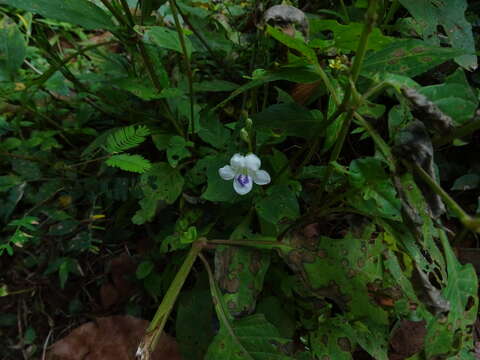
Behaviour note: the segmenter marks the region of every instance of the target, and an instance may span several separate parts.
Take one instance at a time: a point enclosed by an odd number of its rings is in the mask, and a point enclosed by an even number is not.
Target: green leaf
[[[437,85],[433,85],[421,88],[419,92],[424,95],[438,106],[440,110],[453,119],[455,125],[463,125],[472,119],[478,106],[478,99],[476,93],[470,86],[462,69],[459,69],[448,77],[444,83]]]
[[[295,194],[288,185],[281,184],[283,185],[275,185],[270,187],[267,191],[267,196],[256,203],[255,207],[259,216],[271,223],[277,225],[282,219],[286,218],[292,220],[297,218],[300,214],[298,202]]]
[[[220,154],[216,155],[209,155],[202,159],[207,169],[206,171],[207,179],[207,188],[201,197],[207,200],[217,202],[231,202],[240,197],[234,192],[232,181],[223,180],[219,175],[218,170],[227,164],[229,160],[225,154]]]
[[[400,199],[396,197],[396,190],[390,178],[386,173],[384,169],[384,164],[378,159],[371,157],[354,160],[350,165],[350,184],[359,190],[348,200],[353,207],[372,215],[374,214],[380,216],[394,220],[401,220],[401,206]]]
[[[160,92],[149,83],[145,81],[134,78],[125,78],[112,81],[111,83],[116,86],[129,92],[141,99],[147,101],[158,99],[178,97],[184,95],[184,91],[178,88],[171,88],[167,87],[163,88]]]
[[[182,291],[178,302],[175,331],[176,339],[180,346],[180,350],[184,359],[197,360],[203,360],[205,356],[208,347],[214,336],[214,328],[212,323],[213,313],[213,307],[209,290],[195,289],[188,291]],[[202,332],[197,330],[202,328]]]
[[[199,137],[204,141],[213,146],[217,148],[223,148],[230,139],[231,132],[219,121],[215,113],[210,112],[201,117],[200,124],[200,129],[198,133]]]
[[[158,46],[164,48],[176,51],[182,54],[183,53],[179,38],[177,31],[172,30],[165,27],[155,26],[148,28],[144,35],[145,40]],[[190,58],[193,51],[192,45],[189,39],[185,35],[185,44],[187,51],[187,56]]]
[[[193,142],[187,141],[182,137],[175,135],[169,139],[169,144],[167,148],[167,158],[170,165],[175,168],[179,162],[186,158],[190,157],[191,153],[187,148],[187,146],[193,146]]]
[[[232,315],[237,317],[253,313],[255,309],[257,297],[263,289],[264,278],[270,263],[270,254],[264,252],[256,249],[252,249],[244,247],[222,247],[216,249],[215,256],[215,278],[217,279],[219,287],[223,292],[223,300],[228,306],[228,310]]]
[[[369,53],[365,59],[361,74],[367,77],[372,77],[376,74],[391,73],[412,77],[419,75],[442,63],[465,53],[463,50],[434,46],[420,40],[411,39],[409,40],[399,40],[392,43],[381,50]]]
[[[351,22],[347,25],[340,24],[335,20],[322,19],[320,20],[310,20],[310,29],[311,35],[321,31],[328,31],[333,32],[334,40],[333,47],[348,51],[356,51],[358,46],[359,40],[364,27],[364,23],[359,23]],[[367,47],[368,50],[379,50],[396,40],[395,38],[384,36],[381,32],[379,28],[374,28],[369,36]],[[312,39],[309,44],[314,47],[315,39]]]
[[[0,5],[8,5],[46,17],[79,25],[89,29],[105,29],[112,30],[116,27],[107,13],[90,1],[84,0],[0,0]]]
[[[8,17],[4,17],[0,24],[0,81],[7,81],[12,80],[17,71],[19,70],[26,56],[27,49],[27,45],[25,40],[17,25]]]
[[[228,81],[217,79],[214,80],[204,81],[197,83],[194,84],[194,88],[195,92],[221,92],[232,91],[238,88],[239,86],[240,85]]]
[[[448,37],[450,45],[454,48],[463,49],[469,55],[462,55],[455,58],[457,63],[468,70],[475,70],[477,67],[477,57],[475,54],[475,41],[472,31],[472,27],[465,17],[465,12],[469,3],[465,0],[452,0],[444,1],[426,0],[422,1],[414,0],[400,0],[400,3],[413,15],[420,30],[422,38],[431,44],[438,45],[443,41],[442,32],[438,31],[439,26]]]
[[[480,183],[480,175],[476,174],[466,174],[456,179],[452,187],[451,186],[451,190],[460,190],[462,191],[475,189],[479,187]]]
[[[121,152],[137,146],[144,141],[146,136],[150,135],[150,130],[145,126],[141,125],[137,127],[134,125],[122,128],[109,135],[106,140],[106,148],[108,152],[112,153]]]
[[[256,77],[251,81],[239,87],[226,99],[217,105],[216,105],[214,109],[221,107],[236,97],[244,92],[270,82],[281,80],[290,81],[296,83],[309,83],[320,79],[318,74],[310,67],[300,67],[296,68],[286,68],[271,72],[272,71],[267,71],[259,77]]]
[[[143,279],[147,277],[152,271],[154,269],[155,265],[152,261],[146,260],[148,261],[142,261],[138,266],[136,271],[136,275],[137,279]]]
[[[299,38],[294,38],[271,26],[267,24],[267,33],[280,42],[290,48],[298,51],[308,59],[312,63],[318,63],[318,60],[315,51],[309,47],[309,45],[303,40],[297,39]]]
[[[139,155],[121,154],[117,154],[119,155],[114,155],[105,161],[106,164],[113,167],[117,167],[125,171],[140,173],[144,173],[150,169],[152,165],[148,160]]]
[[[233,334],[229,332],[225,326],[221,325],[220,330],[209,347],[205,360],[243,360],[247,359],[254,360],[294,360],[284,350],[289,342],[289,340],[281,337],[275,327],[266,321],[263,315],[253,315],[233,322]]]
[[[184,180],[182,176],[178,170],[171,167],[168,163],[161,162],[153,164],[150,170],[142,175],[140,179],[140,184],[144,197],[139,203],[141,207],[136,213],[132,219],[133,223],[138,224],[142,224],[152,219],[155,214],[159,201],[163,201],[168,204],[173,204],[181,193],[183,188]]]
[[[260,131],[264,131],[274,137],[287,136],[295,136],[305,138],[310,138],[318,136],[322,123],[321,119],[315,118],[309,110],[295,103],[289,103],[285,104],[279,104],[273,105],[261,112],[256,114],[252,118],[256,129]]]

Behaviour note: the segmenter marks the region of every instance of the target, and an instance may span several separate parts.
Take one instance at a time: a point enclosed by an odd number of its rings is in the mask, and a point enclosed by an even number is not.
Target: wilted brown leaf
[[[145,330],[148,325],[148,321],[128,316],[112,316],[108,317],[98,318],[94,321],[82,325],[74,330],[66,337],[58,341],[52,345],[47,356],[47,360],[132,360]],[[152,360],[181,360],[180,353],[176,341],[170,336],[163,334],[155,351],[152,356]]]

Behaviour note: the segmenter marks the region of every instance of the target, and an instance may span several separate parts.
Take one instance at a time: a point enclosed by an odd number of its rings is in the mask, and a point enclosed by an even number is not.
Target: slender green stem
[[[341,3],[342,10],[344,14],[345,19],[347,23],[347,25],[350,21],[350,19],[347,7],[345,5],[344,0],[340,0],[340,5]]]
[[[172,282],[147,329],[145,334],[137,350],[137,356],[141,355],[141,358],[149,358],[147,354],[151,354],[155,349],[166,322],[171,311],[186,280],[197,257],[205,245],[206,244],[205,239],[200,239],[192,244],[192,246],[183,263]]]
[[[132,27],[135,26],[135,22],[129,7],[127,1],[125,0],[120,0],[126,16],[130,26]]]
[[[370,123],[358,113],[354,111],[354,116],[360,125],[365,129],[388,162],[390,171],[395,172],[396,166],[396,161],[392,154],[391,148],[383,139],[380,135]]]
[[[377,17],[376,11],[377,5],[378,0],[370,0],[369,6],[365,17],[366,21],[361,34],[358,47],[355,56],[351,71],[351,77],[354,84],[357,81],[364,59],[367,49],[369,36],[373,30]]]
[[[115,7],[115,6],[111,4],[109,0],[100,0],[102,3],[111,13],[117,20],[121,25],[129,25],[128,22]]]
[[[316,63],[315,65],[314,63],[314,68],[315,72],[319,75],[322,81],[329,92],[333,99],[333,100],[337,106],[340,104],[340,99],[337,92],[326,73],[318,63]]]
[[[398,9],[399,9],[400,5],[399,1],[397,0],[393,0],[391,4],[383,22],[384,25],[386,25],[391,21],[395,14]]]
[[[457,128],[456,128],[451,135],[447,136],[439,137],[435,137],[432,141],[435,146],[440,146],[448,144],[456,138],[460,138],[468,135],[480,129],[480,117],[462,126]]]
[[[217,245],[243,246],[269,250],[274,249],[282,249],[286,251],[292,250],[292,246],[283,244],[274,238],[271,240],[265,240],[267,241],[259,240],[224,240],[222,239],[208,240],[208,244]]]
[[[348,133],[350,127],[354,112],[353,110],[349,110],[346,115],[344,120],[337,140],[331,153],[326,173],[321,183],[319,191],[324,192],[325,188],[329,181],[334,169],[332,165],[333,162],[337,161],[342,149]]]
[[[177,7],[175,0],[169,0],[170,5],[174,19],[176,28],[179,38],[183,54],[184,54],[184,59],[188,80],[189,91],[190,103],[190,123],[186,133],[188,138],[189,128],[193,135],[195,133],[194,112],[194,99],[193,78],[193,74],[190,61],[189,55],[186,47],[185,36],[182,28],[180,23],[178,14]]]
[[[254,360],[238,339],[238,337],[235,333],[235,331],[230,322],[233,320],[229,312],[221,294],[220,290],[215,282],[214,276],[210,266],[208,262],[202,254],[199,254],[199,257],[204,265],[208,275],[210,287],[210,290],[214,306],[222,327],[229,333],[231,339],[242,351],[242,358],[249,360]]]
[[[410,166],[420,177],[436,194],[442,198],[442,199],[452,211],[459,219],[465,227],[476,232],[480,233],[480,218],[473,218],[465,212],[461,206],[446,192],[443,189],[426,171],[416,163],[411,163],[404,160],[403,162],[408,166]]]

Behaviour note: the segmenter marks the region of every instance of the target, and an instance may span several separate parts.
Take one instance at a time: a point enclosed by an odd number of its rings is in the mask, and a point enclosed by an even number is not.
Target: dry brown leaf
[[[145,330],[148,325],[148,321],[129,316],[112,316],[98,318],[94,321],[82,325],[74,330],[67,336],[52,345],[47,356],[47,360],[132,360]],[[180,352],[177,345],[176,340],[164,333],[160,339],[156,349],[152,356],[152,360],[181,360]]]

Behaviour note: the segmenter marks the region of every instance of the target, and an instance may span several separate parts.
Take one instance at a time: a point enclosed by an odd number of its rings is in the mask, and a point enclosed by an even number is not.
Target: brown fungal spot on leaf
[[[396,57],[402,57],[406,55],[408,53],[404,50],[406,49],[397,49],[397,50],[393,52],[393,56]]]
[[[148,321],[128,316],[113,316],[109,317],[98,318],[94,321],[82,325],[72,331],[69,335],[53,344],[50,348],[46,360],[127,360],[134,359],[134,355],[148,325]],[[162,334],[156,349],[152,355],[152,360],[181,360],[180,353],[176,341],[171,337],[166,334]]]
[[[349,339],[345,337],[342,337],[337,339],[337,343],[340,348],[341,349],[346,352],[350,352],[352,351],[352,347]]]
[[[389,359],[394,360],[402,360],[412,356],[422,350],[424,346],[425,338],[427,332],[425,319],[417,322],[408,320],[401,320],[398,325],[392,333],[390,341]]]
[[[421,46],[416,46],[418,47],[415,47],[412,49],[411,50],[412,53],[417,54],[421,53],[425,51],[425,48]]]

